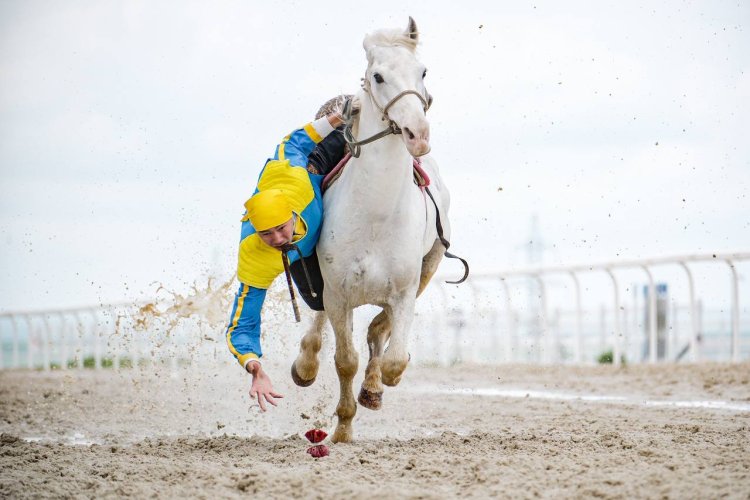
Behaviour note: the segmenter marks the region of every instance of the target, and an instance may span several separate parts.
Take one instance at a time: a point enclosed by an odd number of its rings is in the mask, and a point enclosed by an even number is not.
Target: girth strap
[[[464,282],[468,278],[469,272],[469,266],[466,260],[448,251],[450,243],[444,236],[443,229],[440,216],[440,212],[436,202],[431,192],[426,185],[423,189],[428,194],[436,209],[436,226],[438,237],[445,248],[444,255],[449,258],[457,259],[461,261],[464,267],[464,275],[460,280],[454,281],[450,281],[446,280],[446,283],[453,284],[459,284]]]

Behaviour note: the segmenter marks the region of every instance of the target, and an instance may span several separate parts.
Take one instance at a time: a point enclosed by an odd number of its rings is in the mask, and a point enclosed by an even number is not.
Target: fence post
[[[60,319],[60,339],[59,343],[60,347],[60,369],[64,370],[67,369],[67,365],[68,361],[67,357],[68,353],[67,344],[67,334],[66,336],[67,324],[65,315],[63,312],[59,312],[58,315]]]
[[[515,333],[515,324],[513,316],[512,300],[509,287],[506,279],[501,277],[500,279],[504,290],[506,301],[506,314],[508,329],[504,344],[505,356],[505,361],[509,363],[514,362],[513,349],[513,337]]]
[[[692,362],[697,362],[700,356],[698,351],[699,347],[698,340],[699,331],[698,322],[698,314],[695,296],[694,282],[691,270],[689,268],[686,263],[681,261],[679,264],[685,271],[688,279],[688,286],[690,305],[691,328],[689,341],[690,345],[690,358]]]
[[[704,327],[703,319],[704,315],[703,303],[700,299],[697,301],[696,312],[697,321],[698,329],[698,336],[705,342],[705,337],[703,337]]]
[[[622,316],[621,320],[622,334],[621,351],[627,360],[629,356],[630,338],[630,333],[631,323],[629,317],[632,311],[627,304],[622,304]]]
[[[73,314],[76,322],[76,331],[77,335],[76,348],[76,354],[75,358],[76,364],[76,369],[81,371],[84,367],[84,342],[83,337],[86,331],[84,323],[79,312],[77,311]]]
[[[731,342],[731,360],[734,364],[739,362],[739,305],[739,296],[738,275],[734,264],[731,259],[727,259],[726,262],[729,266],[731,271],[732,277],[731,289],[732,297],[731,322],[732,333]]]
[[[448,342],[442,343],[440,339],[448,339],[449,301],[446,286],[443,282],[439,282],[438,284],[442,301],[442,305],[441,310],[444,316],[444,319],[441,324],[439,335],[434,335],[435,351],[438,356],[438,363],[443,366],[450,365],[450,354],[444,356],[442,346]],[[447,361],[443,362],[445,358]]]
[[[49,319],[49,314],[42,314],[43,326],[42,331],[43,333],[42,337],[43,367],[43,371],[49,371],[51,362],[51,355],[50,351],[51,345]]]
[[[469,280],[468,285],[471,290],[473,302],[472,307],[474,314],[469,313],[466,317],[465,324],[468,326],[470,319],[473,324],[471,332],[483,332],[486,330],[480,326],[482,326],[481,318],[484,316],[480,315],[481,309],[479,304],[480,300],[480,295],[476,284],[473,280]],[[476,364],[479,357],[477,353],[485,351],[479,338],[476,342],[470,343],[470,352],[468,358],[464,357],[464,361],[468,361]],[[481,328],[476,328],[478,324]]]
[[[11,319],[13,331],[13,347],[12,364],[13,368],[20,368],[20,356],[19,337],[18,326],[15,315],[10,315]]]
[[[629,340],[635,344],[634,355],[634,360],[639,358],[638,352],[642,350],[640,342],[642,338],[642,330],[640,321],[643,321],[642,310],[639,298],[639,290],[641,287],[636,283],[632,283],[632,298],[633,302],[631,314],[631,322],[632,334]]]
[[[599,307],[599,347],[598,351],[600,356],[606,349],[606,307],[604,303],[601,303]]]
[[[32,337],[34,333],[33,328],[33,323],[32,319],[30,315],[24,315],[24,318],[27,324],[28,331],[27,338],[27,369],[33,369],[33,352]]]
[[[116,341],[112,355],[112,367],[114,371],[119,371],[121,367],[121,351],[123,347],[123,339],[122,334],[118,335],[117,328],[113,320],[109,329],[111,341]],[[102,312],[112,318],[114,318],[114,307],[108,307]]]
[[[101,331],[104,326],[95,321],[91,330],[92,334],[93,349],[94,359],[94,369],[99,371],[102,367],[102,362],[100,348],[100,335]]]
[[[648,333],[649,351],[649,363],[654,364],[657,360],[657,309],[656,290],[652,274],[646,265],[642,265],[641,267],[647,275],[648,279],[648,293],[649,303],[648,307],[649,329]]]
[[[671,327],[666,328],[667,333],[670,337],[668,344],[669,348],[667,356],[667,360],[676,361],[676,356],[680,353],[679,340],[680,333],[679,322],[679,308],[677,302],[673,300],[671,310],[671,314],[669,318],[669,324]]]
[[[491,349],[493,354],[492,357],[493,365],[497,365],[501,358],[500,349],[499,330],[499,321],[498,317],[499,315],[497,310],[493,308],[493,309],[489,311],[490,317],[490,329],[493,333],[491,341]]]
[[[553,346],[554,339],[549,334],[547,311],[547,304],[545,283],[539,274],[535,275],[540,287],[540,349],[543,345],[544,350],[540,358],[542,363],[547,364],[552,363],[556,360],[557,356],[552,357],[555,350]]]
[[[580,283],[575,271],[570,271],[569,274],[573,280],[575,290],[576,308],[576,326],[574,350],[574,359],[576,364],[580,364],[582,360],[583,346],[583,335],[582,333],[583,329],[581,295]]]
[[[619,284],[614,274],[610,268],[606,268],[606,271],[609,275],[612,281],[614,292],[614,306],[613,321],[614,325],[613,332],[613,366],[620,366],[620,342],[619,342],[621,334],[620,311],[620,307]]]
[[[461,339],[464,322],[464,317],[463,310],[459,308],[456,309],[457,315],[454,333],[454,351],[452,356],[449,360],[449,364],[463,363],[465,359],[463,351]]]

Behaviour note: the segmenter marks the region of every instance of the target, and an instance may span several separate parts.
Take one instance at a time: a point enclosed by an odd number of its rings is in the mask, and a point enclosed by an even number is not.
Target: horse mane
[[[382,29],[367,35],[364,40],[363,46],[368,53],[370,48],[378,46],[385,47],[392,47],[399,46],[407,48],[412,52],[416,52],[418,41],[418,32],[406,33],[402,30],[398,29]]]

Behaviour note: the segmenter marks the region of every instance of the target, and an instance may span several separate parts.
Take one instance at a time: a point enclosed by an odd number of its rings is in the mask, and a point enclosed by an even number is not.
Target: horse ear
[[[408,26],[406,30],[405,35],[411,39],[417,41],[419,33],[415,22],[413,18],[410,15],[409,19]]]

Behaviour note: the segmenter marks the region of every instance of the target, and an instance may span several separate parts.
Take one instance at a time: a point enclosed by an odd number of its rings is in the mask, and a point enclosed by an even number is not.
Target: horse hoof
[[[371,410],[380,410],[382,406],[382,397],[383,393],[381,392],[378,393],[369,391],[362,387],[358,397],[358,401],[360,405]]]
[[[332,437],[331,440],[334,444],[339,443],[351,443],[353,439],[352,433],[351,429],[344,430],[337,428]]]
[[[316,381],[316,376],[309,380],[305,380],[301,378],[297,372],[296,368],[296,364],[293,363],[291,369],[291,376],[294,382],[298,386],[303,387],[307,387],[311,385]]]

